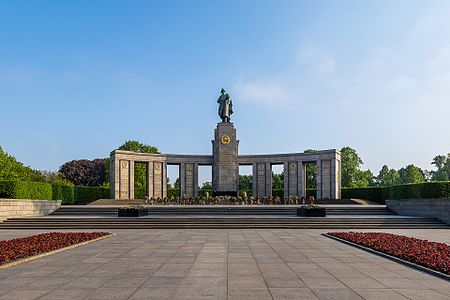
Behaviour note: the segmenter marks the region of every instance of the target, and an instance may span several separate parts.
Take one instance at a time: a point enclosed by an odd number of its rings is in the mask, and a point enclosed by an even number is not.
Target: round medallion
[[[122,161],[122,168],[127,168],[128,166],[128,162],[126,161]]]
[[[229,136],[225,135],[224,134],[221,138],[221,143],[225,145],[230,143],[231,140]]]

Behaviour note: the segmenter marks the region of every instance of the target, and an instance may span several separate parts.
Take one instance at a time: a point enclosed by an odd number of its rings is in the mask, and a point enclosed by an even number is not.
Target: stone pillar
[[[265,163],[265,197],[273,196],[272,195],[272,174],[271,163]]]
[[[299,198],[303,196],[304,197],[306,197],[306,170],[305,166],[302,161],[298,161],[297,164],[297,179],[298,193],[297,195]]]
[[[290,196],[297,196],[298,194],[298,162],[294,161],[290,162],[289,161],[288,168],[289,166],[288,173],[288,187],[287,185],[289,197]],[[286,185],[285,188],[286,190]]]
[[[129,161],[127,160],[120,160],[119,163],[119,183],[120,181],[119,188],[119,199],[129,199],[130,195],[130,193],[129,189],[130,185],[129,178],[130,178],[129,174],[130,170],[129,165]]]
[[[180,172],[179,177],[180,175],[180,196],[183,197],[188,196],[186,192],[186,164],[181,162],[179,172]]]
[[[316,183],[316,189],[317,187],[316,193],[316,197],[317,199],[321,199],[322,197],[322,162],[321,160],[317,160],[316,165],[317,172]]]
[[[193,166],[193,195],[194,197],[198,197],[198,187],[199,189],[198,182],[198,171],[199,173],[198,163],[194,163]]]
[[[236,138],[236,130],[232,123],[223,122],[218,124],[215,130],[215,136],[213,142],[213,183],[212,181],[213,189],[213,195],[228,195],[237,196],[239,167],[237,158],[238,156],[238,142]]]
[[[331,194],[331,198],[336,199],[340,199],[341,197],[340,176],[340,162],[341,161],[336,158],[331,160],[331,165],[330,170],[331,176],[331,188],[330,186]]]
[[[134,161],[130,160],[129,163],[129,199],[134,199],[135,195],[134,186],[135,179],[134,181]]]
[[[116,159],[115,154],[111,154],[110,159],[110,198],[115,199],[120,199],[120,163],[118,159]]]
[[[255,197],[266,197],[267,195],[267,186],[266,182],[268,175],[267,177],[266,170],[266,164],[264,163],[257,163],[256,166],[256,176],[251,180],[255,180],[256,189],[256,193]]]
[[[168,163],[164,162],[162,164],[162,183],[161,181],[162,187],[162,196],[163,198],[167,197],[167,164]]]
[[[154,169],[154,163],[152,162],[147,162],[147,167],[146,174],[147,178],[146,183],[147,181],[146,192],[146,196],[149,198],[153,197],[154,193],[154,175],[153,177]]]
[[[284,162],[283,166],[284,184],[284,198],[286,198],[290,196],[289,193],[289,164],[288,162]]]
[[[322,187],[321,198],[324,199],[328,199],[332,198],[331,195],[331,187],[332,183],[331,176],[331,160],[322,160],[322,168],[321,177]]]
[[[257,163],[253,163],[252,166],[252,196],[254,197],[258,197],[258,165]]]
[[[161,162],[156,162],[156,161],[152,164],[154,164],[153,176],[154,178],[153,182],[154,190],[154,197],[158,198],[163,198],[163,191],[164,193],[163,186],[163,163]]]

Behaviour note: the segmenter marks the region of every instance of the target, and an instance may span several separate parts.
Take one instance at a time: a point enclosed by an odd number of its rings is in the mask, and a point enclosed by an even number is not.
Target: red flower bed
[[[446,244],[442,243],[432,242],[425,240],[409,237],[386,233],[368,232],[330,232],[329,235],[333,236],[370,248],[425,267],[450,275],[450,247]]]
[[[28,237],[9,240],[0,241],[0,266],[21,259],[41,254],[47,252],[59,249],[111,234],[107,232],[51,232],[49,233],[44,233]]]

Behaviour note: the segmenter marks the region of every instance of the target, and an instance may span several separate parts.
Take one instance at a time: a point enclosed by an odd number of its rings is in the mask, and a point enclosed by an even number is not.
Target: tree
[[[450,178],[450,153],[446,155],[448,156],[442,155],[438,155],[433,159],[432,164],[436,166],[437,170],[435,171],[431,171],[431,180],[436,181],[448,181]]]
[[[135,177],[135,198],[145,198],[146,182],[146,165],[141,163],[135,163],[134,165],[135,171],[134,169]],[[147,145],[135,140],[127,140],[117,149],[141,153],[149,153],[160,154],[159,150],[153,146]]]
[[[360,165],[364,163],[355,150],[349,147],[343,147],[341,150],[342,186],[345,187],[354,187],[357,180]]]
[[[106,159],[97,159],[91,160],[84,159],[80,160],[74,160],[65,163],[60,167],[59,172],[63,178],[71,182],[76,185],[87,186],[97,186],[101,185],[105,182],[106,178]]]
[[[283,189],[284,187],[284,173],[281,173],[277,174],[272,174],[272,189],[274,190],[279,189]]]
[[[153,153],[158,154],[160,153],[158,149],[156,147],[144,144],[138,141],[134,140],[127,140],[117,149],[122,150],[123,150],[141,153]]]
[[[12,156],[5,152],[0,145],[0,180],[38,180],[42,178],[42,177],[39,171],[34,170],[27,166],[24,166],[22,162],[17,161],[15,157]]]
[[[356,172],[355,176],[355,180],[352,184],[352,187],[363,187],[372,186],[374,183],[374,177],[373,173],[369,170],[359,170],[359,168]]]
[[[400,181],[400,176],[398,172],[394,169],[389,169],[388,165],[383,165],[376,179],[377,180],[377,184],[381,186],[388,186],[398,184]]]
[[[400,169],[398,172],[400,177],[400,184],[417,183],[421,183],[425,181],[425,178],[424,173],[419,167],[415,166],[412,164]]]
[[[239,175],[239,190],[251,190],[252,188],[252,175]]]
[[[309,164],[305,164],[306,171],[305,169],[306,177],[306,186],[309,188],[316,188],[317,171],[317,167],[315,163],[307,163]],[[308,149],[303,152],[305,153],[312,153],[318,151],[313,149],[312,149]]]

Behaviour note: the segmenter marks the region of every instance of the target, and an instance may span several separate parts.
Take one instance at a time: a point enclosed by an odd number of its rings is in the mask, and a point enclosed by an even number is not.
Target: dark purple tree
[[[59,171],[65,179],[69,180],[76,185],[89,186],[98,186],[102,184],[106,181],[106,159],[97,159],[91,160],[83,159],[81,160],[74,160],[65,163],[60,167]]]

